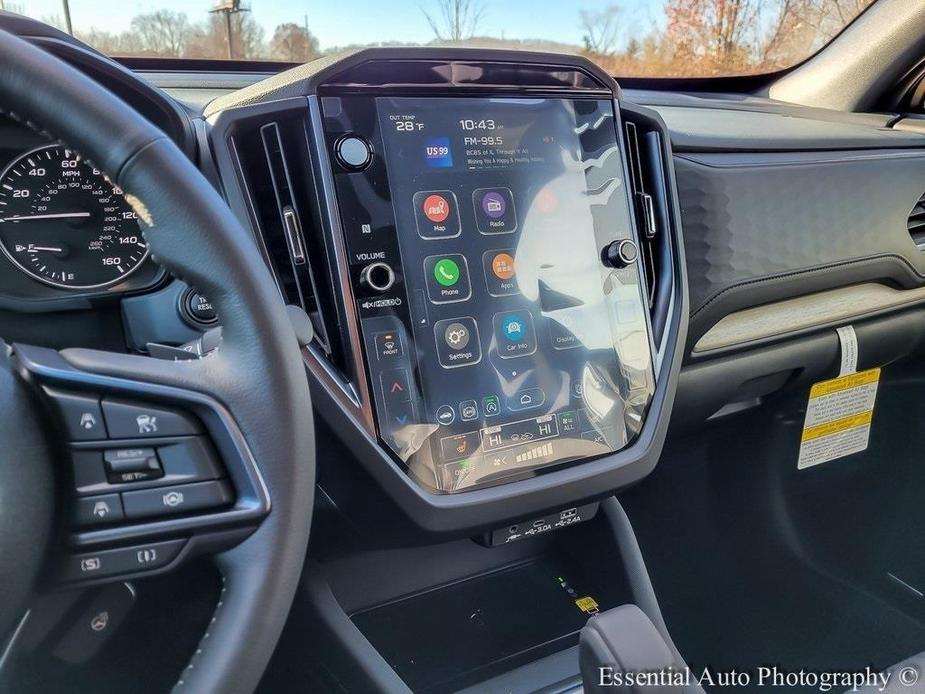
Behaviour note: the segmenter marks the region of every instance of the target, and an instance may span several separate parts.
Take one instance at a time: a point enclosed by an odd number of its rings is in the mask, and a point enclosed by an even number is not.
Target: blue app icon
[[[501,331],[505,338],[512,342],[524,339],[526,332],[526,324],[519,314],[511,314],[502,318],[501,325]]]
[[[426,140],[425,145],[425,159],[428,167],[435,168],[449,168],[453,166],[453,158],[449,138],[445,137],[431,137]]]

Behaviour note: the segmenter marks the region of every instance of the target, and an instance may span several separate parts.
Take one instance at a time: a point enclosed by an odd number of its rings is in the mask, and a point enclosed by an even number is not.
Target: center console
[[[380,484],[419,525],[434,530],[481,528],[600,498],[645,476],[655,463],[665,431],[678,369],[686,299],[664,126],[652,112],[625,103],[615,82],[586,60],[570,56],[449,49],[370,49],[323,64],[293,69],[263,93],[238,95],[236,102],[218,102],[209,115],[213,138],[227,145],[216,149],[219,174],[241,216],[248,220],[287,301],[301,304],[313,318],[318,338],[304,353],[320,412]]]

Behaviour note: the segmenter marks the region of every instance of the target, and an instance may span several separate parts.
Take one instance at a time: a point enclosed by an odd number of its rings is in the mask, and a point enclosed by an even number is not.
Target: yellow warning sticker
[[[803,469],[867,449],[880,373],[879,367],[814,384],[811,388],[801,440],[798,469]]]
[[[599,610],[599,606],[594,598],[587,596],[576,599],[575,602],[578,608],[584,612],[591,614],[596,614]]]

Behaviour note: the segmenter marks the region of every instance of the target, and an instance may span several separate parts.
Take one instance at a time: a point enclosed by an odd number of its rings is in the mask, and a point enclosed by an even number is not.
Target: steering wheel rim
[[[154,258],[175,275],[209,295],[222,319],[223,339],[220,348],[201,360],[169,362],[142,356],[67,349],[61,355],[77,369],[140,382],[173,386],[209,394],[230,412],[250,448],[268,493],[272,509],[254,533],[235,547],[215,556],[225,584],[213,619],[189,666],[180,674],[175,690],[243,693],[255,689],[278,640],[296,590],[307,547],[314,491],[314,438],[309,390],[299,346],[284,306],[253,239],[211,185],[165,134],[96,82],[55,57],[13,35],[0,30],[0,105],[21,120],[36,125],[88,158],[120,187],[139,215]]]

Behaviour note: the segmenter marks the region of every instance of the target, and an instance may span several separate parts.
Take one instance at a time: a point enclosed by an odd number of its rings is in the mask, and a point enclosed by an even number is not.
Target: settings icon
[[[469,344],[470,334],[466,326],[459,322],[455,322],[447,326],[444,335],[446,341],[449,346],[456,350],[460,350],[464,348]]]

